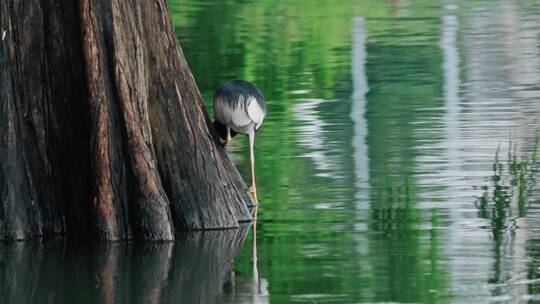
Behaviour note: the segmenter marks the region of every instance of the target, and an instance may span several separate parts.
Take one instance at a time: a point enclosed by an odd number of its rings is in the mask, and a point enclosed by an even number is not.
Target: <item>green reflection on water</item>
[[[264,287],[257,297],[274,302],[353,302],[357,301],[450,302],[455,298],[477,293],[486,297],[496,293],[476,291],[456,291],[452,282],[450,264],[459,264],[462,259],[449,251],[448,239],[469,237],[465,231],[452,232],[449,227],[456,218],[468,224],[467,217],[476,216],[472,186],[469,180],[462,182],[459,175],[472,176],[470,180],[483,179],[466,170],[469,165],[488,176],[493,150],[482,161],[462,146],[453,149],[452,143],[482,138],[468,138],[471,129],[483,131],[490,128],[467,117],[455,119],[453,115],[474,113],[474,102],[485,97],[461,93],[475,78],[465,65],[475,60],[461,46],[463,32],[472,31],[467,24],[477,22],[468,12],[489,10],[485,1],[460,2],[456,1],[205,1],[177,0],[170,3],[177,34],[210,112],[213,90],[227,79],[240,78],[255,82],[268,99],[268,116],[256,140],[256,168],[261,205],[257,235],[258,268],[252,264],[253,247],[245,245],[235,266],[237,281],[253,285],[253,271],[257,269]],[[365,53],[362,69],[368,88],[358,88],[354,64],[355,30],[366,32],[361,48]],[[248,176],[249,165],[245,138],[238,136],[230,154],[242,174]],[[456,203],[455,209],[468,209],[465,216],[449,207],[439,207],[437,203]],[[447,16],[455,18],[456,28],[441,26]],[[484,229],[476,226],[478,243],[484,244]],[[362,101],[362,111],[353,117],[350,110]],[[228,294],[250,294],[229,286]],[[445,35],[454,37],[449,46],[440,42]],[[500,1],[491,6],[506,12],[505,3]],[[355,18],[363,17],[362,28],[355,29]],[[484,40],[492,36],[473,33],[469,36]],[[498,258],[485,257],[482,262],[497,263]],[[467,245],[459,244],[455,251],[468,250]],[[522,1],[523,11],[533,2]],[[250,235],[245,244],[252,244],[254,238]],[[489,244],[477,250],[492,250]]]

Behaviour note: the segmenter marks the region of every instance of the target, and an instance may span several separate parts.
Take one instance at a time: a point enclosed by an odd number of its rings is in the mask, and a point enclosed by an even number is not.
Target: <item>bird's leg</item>
[[[249,187],[249,191],[250,191],[256,203],[258,203],[256,190],[255,173],[255,165],[254,150],[255,132],[254,130],[248,134],[249,136],[250,156],[251,177],[251,186]]]
[[[253,278],[252,293],[253,295],[260,294],[262,293],[260,281],[260,276],[258,268],[257,249],[257,224],[255,221],[253,224],[253,229],[252,256],[253,265],[252,280]]]
[[[229,145],[232,139],[230,129],[230,127],[226,127],[226,131],[227,131],[225,143],[224,142],[224,146],[226,149]]]

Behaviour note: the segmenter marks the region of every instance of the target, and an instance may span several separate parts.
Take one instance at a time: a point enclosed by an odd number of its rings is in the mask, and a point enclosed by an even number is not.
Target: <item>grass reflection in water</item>
[[[534,189],[536,182],[534,173],[538,168],[538,150],[539,140],[538,136],[535,142],[533,151],[529,155],[523,156],[518,155],[517,144],[509,143],[508,156],[507,165],[503,164],[500,159],[500,149],[497,150],[493,167],[493,174],[489,179],[489,183],[480,187],[483,191],[482,196],[478,198],[476,204],[479,211],[479,217],[490,220],[493,234],[497,235],[507,229],[512,228],[517,218],[526,216],[527,205]]]

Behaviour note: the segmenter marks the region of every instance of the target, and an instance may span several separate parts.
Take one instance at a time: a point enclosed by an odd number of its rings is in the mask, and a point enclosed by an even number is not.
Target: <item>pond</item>
[[[315,303],[402,302],[491,302],[540,301],[540,203],[534,193],[524,201],[509,197],[507,206],[501,203],[501,188],[512,191],[494,183],[499,174],[493,168],[498,147],[504,171],[510,142],[516,146],[515,155],[531,155],[540,123],[540,7],[533,1],[448,1],[211,1],[200,4],[195,1],[176,1],[171,4],[178,37],[210,109],[214,89],[229,78],[241,78],[255,82],[268,98],[268,116],[256,140],[256,169],[261,206],[256,237],[256,266],[253,260],[253,237],[251,231],[234,265],[236,287],[226,286],[221,298],[229,302]],[[249,177],[249,160],[246,140],[240,137],[230,153],[244,176]],[[489,194],[483,205],[481,198],[487,190]]]
[[[61,241],[19,243],[0,248],[0,295],[11,302],[39,302],[170,303],[540,303],[540,193],[535,181],[540,175],[535,157],[540,120],[540,9],[536,0],[414,1],[373,1],[169,0],[178,38],[210,112],[214,89],[228,79],[245,79],[255,83],[267,98],[268,116],[256,139],[256,172],[260,205],[256,227],[247,225],[237,230],[189,233],[174,244],[135,245],[131,244],[88,245]],[[247,181],[249,176],[249,154],[246,136],[236,136],[229,154]]]

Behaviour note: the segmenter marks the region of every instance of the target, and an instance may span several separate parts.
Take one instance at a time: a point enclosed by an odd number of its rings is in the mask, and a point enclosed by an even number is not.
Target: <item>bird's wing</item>
[[[265,112],[258,102],[255,97],[250,97],[247,102],[247,111],[246,111],[249,117],[256,124],[255,129],[259,129],[262,124],[265,117]]]
[[[252,122],[251,118],[247,115],[247,111],[244,110],[244,106],[238,103],[239,106],[235,106],[235,103],[228,102],[222,98],[217,97],[214,101],[214,107],[216,118],[221,122],[231,127],[242,127],[247,125]]]
[[[230,116],[232,120],[233,125],[238,127],[242,127],[247,125],[251,123],[251,119],[250,119],[249,115],[246,115],[246,111],[243,109],[239,107],[232,109],[228,107],[227,107],[231,112],[230,111]]]

